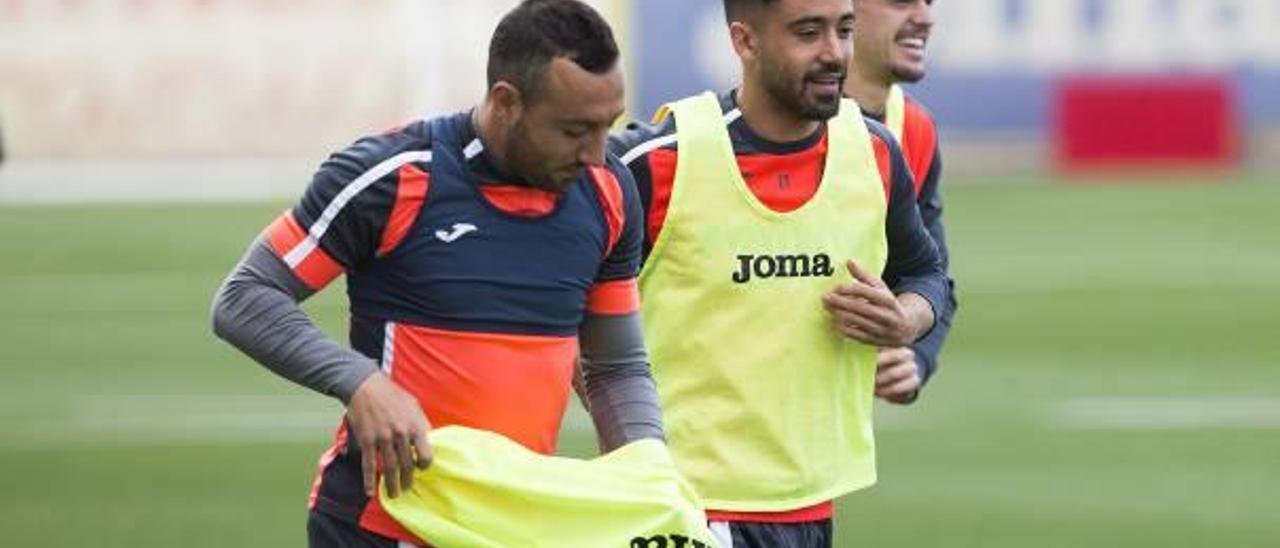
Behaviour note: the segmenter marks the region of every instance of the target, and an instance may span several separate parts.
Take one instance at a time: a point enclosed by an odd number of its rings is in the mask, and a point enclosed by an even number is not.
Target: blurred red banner
[[[1092,171],[1138,170],[1233,169],[1240,162],[1241,134],[1238,99],[1230,76],[1169,74],[1148,76],[1126,75],[1080,75],[1061,78],[1054,85],[1053,107],[1054,161],[1059,171],[1075,174]]]

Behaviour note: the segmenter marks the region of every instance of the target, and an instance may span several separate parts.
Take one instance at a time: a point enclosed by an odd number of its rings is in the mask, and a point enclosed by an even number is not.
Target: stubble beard
[[[802,76],[798,84],[798,88],[794,90],[789,89],[786,72],[767,60],[763,65],[765,80],[765,90],[775,102],[802,119],[812,121],[822,122],[830,119],[837,115],[840,107],[840,97],[838,93],[828,102],[819,101],[809,102],[805,101],[805,89],[807,85],[808,75]],[[843,89],[845,78],[841,78],[837,89]]]

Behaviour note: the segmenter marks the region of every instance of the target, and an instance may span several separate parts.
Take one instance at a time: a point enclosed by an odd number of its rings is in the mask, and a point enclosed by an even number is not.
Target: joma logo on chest
[[[731,277],[734,283],[741,284],[749,282],[753,277],[762,279],[775,278],[808,277],[832,277],[835,273],[830,257],[824,253],[813,255],[798,254],[790,255],[737,255],[738,267]]]

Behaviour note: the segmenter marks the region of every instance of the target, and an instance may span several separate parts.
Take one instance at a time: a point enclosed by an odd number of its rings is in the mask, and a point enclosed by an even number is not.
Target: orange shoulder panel
[[[907,98],[902,143],[904,155],[912,172],[916,188],[916,195],[920,193],[922,185],[932,166],[932,162],[936,151],[937,141],[936,125],[931,117],[923,107],[913,99]]]
[[[604,167],[591,167],[589,170],[600,200],[600,204],[608,225],[609,233],[609,238],[605,256],[608,256],[620,237],[625,221],[624,197],[620,183],[610,170]]]

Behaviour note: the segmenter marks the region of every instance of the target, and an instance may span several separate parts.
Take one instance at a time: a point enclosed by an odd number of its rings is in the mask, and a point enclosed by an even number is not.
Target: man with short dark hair
[[[893,138],[881,124],[862,118],[855,103],[842,99],[842,87],[851,55],[854,14],[851,0],[725,0],[731,36],[744,71],[741,87],[718,96],[707,94],[670,103],[654,125],[637,125],[610,143],[635,174],[646,213],[646,256],[640,279],[646,335],[675,463],[704,498],[712,525],[724,548],[830,547],[834,498],[872,484],[876,478],[871,412],[875,389],[876,348],[908,346],[930,332],[948,296],[938,253],[918,214],[910,172]]]
[[[391,498],[410,485],[413,472],[430,464],[429,427],[455,425],[497,432],[543,455],[553,453],[578,353],[590,361],[584,372],[586,396],[605,451],[641,438],[663,438],[660,413],[643,343],[637,288],[642,222],[637,193],[628,171],[606,151],[607,130],[624,109],[624,82],[612,31],[594,10],[575,0],[526,0],[503,18],[491,40],[487,94],[475,110],[425,121],[361,140],[325,161],[299,203],[265,230],[219,290],[212,307],[215,333],[281,376],[342,401],[348,410],[331,449],[324,454],[310,500],[308,539],[312,547],[384,547],[423,543],[389,517],[375,496],[380,475]],[[331,340],[318,330],[297,305],[344,273],[348,276],[351,349]]]
[[[949,256],[942,219],[942,200],[939,188],[942,164],[937,129],[931,116],[919,102],[905,93],[900,84],[918,82],[926,76],[925,50],[934,22],[932,11],[933,0],[855,0],[854,53],[849,76],[845,84],[845,93],[856,100],[865,115],[885,124],[899,142],[916,182],[916,199],[924,223],[940,250],[944,269],[949,268]],[[949,331],[957,305],[952,290],[948,305],[939,315],[936,327],[929,336],[910,346],[882,348],[878,356],[877,395],[892,403],[909,403],[915,400],[921,390],[938,368],[938,356]]]

